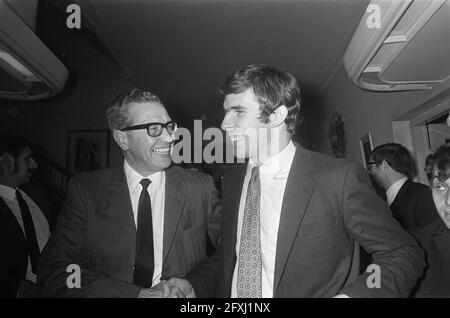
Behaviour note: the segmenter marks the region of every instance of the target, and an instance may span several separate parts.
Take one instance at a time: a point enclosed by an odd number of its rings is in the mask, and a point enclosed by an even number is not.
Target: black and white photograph
[[[96,170],[107,167],[109,163],[109,130],[96,129],[94,130],[89,129],[87,130],[72,130],[68,131],[67,169],[72,173]]]
[[[370,160],[370,155],[373,149],[373,145],[371,133],[370,132],[361,137],[360,140],[361,154],[362,158],[362,162],[363,166],[367,166],[367,164]]]
[[[450,298],[450,0],[0,0],[0,250],[0,298],[182,298],[172,306],[156,301],[161,310],[179,313],[278,313],[277,299],[322,298]],[[296,302],[285,303],[290,312],[296,308]]]

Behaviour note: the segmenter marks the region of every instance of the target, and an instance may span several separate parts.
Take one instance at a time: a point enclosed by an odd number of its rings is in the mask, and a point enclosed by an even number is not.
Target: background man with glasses
[[[172,165],[171,150],[177,125],[170,117],[158,97],[148,92],[134,89],[117,97],[105,113],[114,139],[121,149],[124,157],[124,162],[118,166],[98,171],[80,174],[71,181],[66,207],[61,215],[56,229],[43,253],[38,282],[42,296],[47,297],[153,297],[168,296],[169,289],[159,282],[171,277],[183,277],[207,257],[207,238],[217,247],[219,241],[220,203],[211,177],[198,172],[188,171]],[[66,283],[72,272],[66,272],[69,264],[77,264],[81,270],[81,287],[69,288]]]
[[[374,182],[386,191],[386,200],[394,216],[405,229],[409,230],[410,228],[430,224],[437,220],[438,216],[434,206],[430,189],[426,185],[412,181],[416,174],[416,167],[414,159],[408,150],[402,145],[395,143],[387,143],[377,147],[371,152],[367,166],[370,175]]]

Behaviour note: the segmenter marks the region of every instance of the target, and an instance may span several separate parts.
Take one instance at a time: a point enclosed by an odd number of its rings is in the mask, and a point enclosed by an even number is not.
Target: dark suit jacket
[[[2,253],[0,264],[0,298],[15,298],[21,281],[26,278],[26,274],[28,262],[28,252],[26,238],[16,218],[4,200],[0,196],[0,250]]]
[[[41,257],[38,284],[42,297],[137,297],[141,288],[133,284],[133,268],[135,260],[136,230],[123,164],[113,168],[79,175],[71,182],[67,204],[59,219],[54,233],[50,239]],[[217,242],[220,223],[220,203],[211,178],[205,174],[185,170],[175,166],[166,170],[163,252],[163,266],[161,279],[167,279],[174,276],[183,277],[193,268],[206,258],[206,245],[208,232],[213,242]],[[78,264],[81,269],[81,288],[68,289],[65,282],[69,276],[65,269],[71,264]]]
[[[425,251],[427,266],[424,274],[411,295],[417,298],[432,297],[441,297],[450,298],[450,231],[445,225],[443,221],[440,218],[439,220],[427,226],[412,229],[411,234],[415,236],[421,246]]]
[[[407,296],[422,273],[424,265],[423,253],[411,236],[404,231],[392,216],[386,204],[374,193],[367,174],[361,166],[309,151],[297,145],[297,150],[288,177],[282,205],[278,234],[273,287],[274,297],[330,297],[343,293],[352,297],[375,296]],[[207,297],[214,294],[214,286],[210,284],[214,279],[220,283],[216,297],[230,297],[233,271],[236,263],[235,245],[239,203],[246,167],[244,166],[224,176],[223,187],[222,248],[187,277],[192,284],[198,296]],[[381,277],[381,288],[368,288],[366,283],[369,273],[359,277],[359,243],[375,257],[373,263],[380,265]]]
[[[409,228],[428,225],[440,219],[433,201],[431,191],[428,187],[422,184],[407,180],[400,189],[394,200],[390,206],[393,215],[403,227],[404,229],[408,230]]]

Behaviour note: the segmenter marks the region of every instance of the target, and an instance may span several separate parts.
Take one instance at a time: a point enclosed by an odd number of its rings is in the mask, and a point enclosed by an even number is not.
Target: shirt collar
[[[293,158],[294,157],[296,148],[291,140],[286,147],[281,151],[269,159],[259,166],[261,174],[270,174],[275,175],[274,178],[287,178]],[[249,164],[248,166],[250,170],[257,165],[253,159],[249,159]]]
[[[142,176],[129,165],[126,159],[124,159],[124,169],[127,181],[128,187],[133,191],[134,191],[141,188],[140,182],[143,178],[147,178],[151,180],[151,186],[156,186],[154,187],[159,188],[163,186],[164,175],[164,171],[159,171],[148,176]]]
[[[388,205],[391,205],[395,199],[398,193],[403,185],[407,180],[408,178],[406,177],[404,177],[398,180],[389,187],[386,192],[387,200]]]
[[[16,201],[16,199],[15,195],[16,189],[10,187],[5,185],[1,185],[0,183],[0,196],[10,201]]]

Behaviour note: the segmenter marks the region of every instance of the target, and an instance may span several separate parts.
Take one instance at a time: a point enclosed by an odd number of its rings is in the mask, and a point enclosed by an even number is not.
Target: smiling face
[[[136,130],[124,131],[120,132],[125,139],[117,142],[124,152],[125,157],[129,165],[143,176],[147,176],[153,173],[166,169],[172,162],[170,153],[174,139],[173,135],[169,134],[165,128],[159,137],[150,137],[145,129]],[[155,102],[145,102],[143,103],[136,103],[129,105],[130,125],[128,126],[143,124],[153,122],[166,123],[172,120],[163,105]]]
[[[434,178],[432,184],[432,194],[436,209],[439,215],[449,230],[450,228],[450,178],[444,181],[440,181],[436,178]]]
[[[230,139],[234,147],[236,157],[241,158],[245,157],[254,159],[258,158],[258,154],[265,152],[269,146],[269,143],[267,131],[270,126],[260,121],[260,106],[256,98],[251,89],[238,94],[229,94],[225,96],[224,105],[225,115],[220,128],[226,131],[227,135]]]

